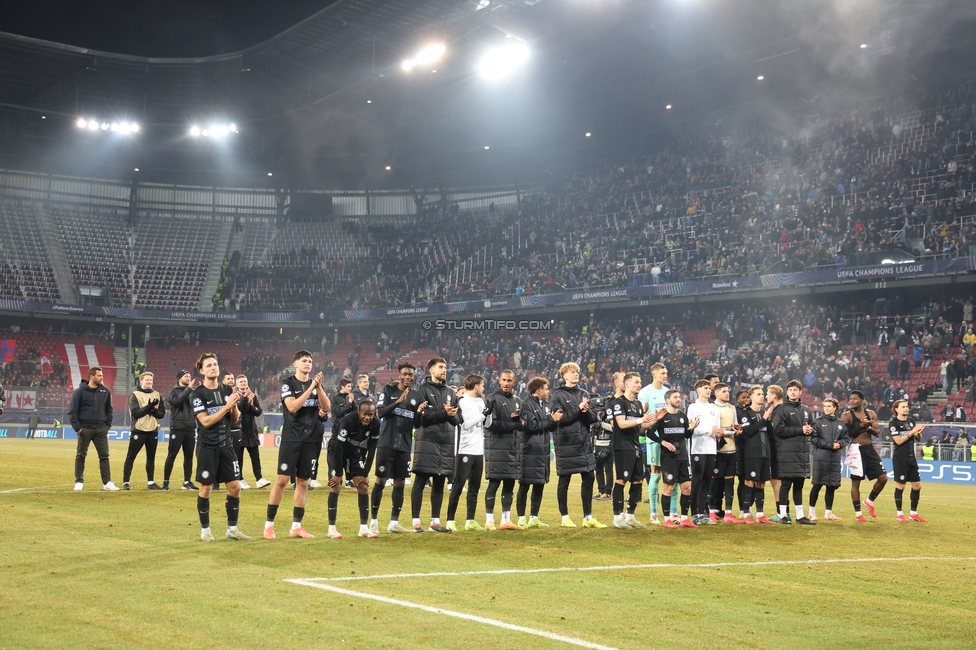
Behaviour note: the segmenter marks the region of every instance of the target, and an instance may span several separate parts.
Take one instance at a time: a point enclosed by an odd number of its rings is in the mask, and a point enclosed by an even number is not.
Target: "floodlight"
[[[490,148],[491,147],[487,145],[485,146],[484,147],[485,150],[489,150]]]
[[[665,110],[669,110],[673,107],[672,106],[671,104],[667,104],[665,108],[667,109]]]
[[[137,123],[132,123],[130,126],[131,131],[133,132],[137,132],[141,129]]]
[[[225,126],[215,126],[210,129],[211,135],[215,137],[223,137],[228,135],[230,130]]]
[[[865,49],[869,46],[868,45],[863,43],[860,45],[860,49]]]
[[[110,129],[114,132],[118,132],[120,129],[120,125],[117,123],[112,123],[110,127]]]
[[[105,131],[109,129],[110,128],[110,124],[106,122],[103,122],[100,126],[101,130]]]
[[[125,122],[124,122],[119,125],[119,132],[123,134],[129,134],[131,131],[131,127],[129,123]]]
[[[205,129],[201,131],[201,135],[205,137],[207,137],[210,135],[210,131],[207,129]]]
[[[87,125],[89,130],[94,131],[98,129],[99,125],[97,121],[93,120],[89,120]]]
[[[418,52],[414,59],[416,63],[423,64],[429,63],[438,60],[446,49],[445,45],[442,43],[427,46]]]
[[[764,76],[763,75],[759,75],[757,78],[758,81],[760,81],[764,80]]]
[[[268,172],[267,175],[268,176],[270,177],[274,175],[273,174],[272,172]]]
[[[416,66],[416,62],[412,59],[408,59],[403,61],[402,66],[403,70],[408,71],[412,70]]]
[[[391,165],[390,167],[389,165],[385,167],[385,170],[390,171],[391,169]]]
[[[525,63],[529,56],[529,49],[524,43],[512,43],[488,52],[481,60],[479,64],[479,70],[483,76],[489,79],[500,79]]]
[[[189,131],[189,135],[192,137],[197,137],[201,135],[201,130],[196,126],[191,126],[191,127]]]
[[[585,137],[591,137],[591,133],[590,132],[586,132],[585,135]]]
[[[77,128],[86,128],[88,123],[86,119],[80,117],[76,123]]]

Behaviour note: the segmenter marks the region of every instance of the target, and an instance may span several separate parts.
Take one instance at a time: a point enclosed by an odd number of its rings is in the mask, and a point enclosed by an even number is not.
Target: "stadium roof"
[[[973,22],[971,15],[947,14],[948,0],[924,5],[884,0],[851,10],[827,0],[796,6],[771,0],[749,7],[717,1],[573,2],[503,0],[321,0],[325,7],[265,41],[228,52],[196,57],[149,57],[115,53],[0,32],[0,111],[19,116],[21,128],[8,127],[0,152],[4,166],[45,168],[76,174],[66,164],[113,165],[195,175],[179,181],[197,182],[200,170],[220,169],[254,178],[274,170],[275,182],[332,188],[435,187],[536,181],[571,164],[587,165],[635,152],[651,139],[714,128],[720,111],[765,109],[820,111],[809,99],[874,92],[861,41],[895,32],[907,58],[929,47],[951,47]],[[145,129],[137,146],[86,151],[71,139],[70,124],[83,117],[138,120]],[[487,84],[473,72],[482,53],[513,36],[533,49],[528,73],[500,84]],[[214,120],[234,121],[242,132],[235,149],[187,143],[188,127]],[[400,62],[428,42],[444,42],[448,49],[441,68],[403,73]],[[939,66],[937,71],[961,73],[965,66]],[[914,44],[897,30],[914,30]]]

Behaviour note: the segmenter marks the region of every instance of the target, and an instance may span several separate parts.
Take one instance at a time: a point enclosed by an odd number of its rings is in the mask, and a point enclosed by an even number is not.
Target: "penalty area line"
[[[286,579],[285,581],[297,585],[321,589],[345,595],[418,610],[497,627],[511,631],[525,633],[576,646],[598,650],[617,650],[612,647],[554,633],[479,616],[378,595],[360,592],[312,580],[294,579]]]
[[[383,574],[339,577],[294,579],[289,581],[304,584],[326,582],[348,582],[370,580],[441,577],[548,573],[571,572],[610,571],[645,569],[661,569],[676,568],[681,569],[777,566],[888,562],[908,562],[933,560],[946,561],[976,561],[976,557],[952,557],[914,556],[908,557],[847,558],[826,559],[729,562],[695,563],[661,563],[572,567],[553,567],[525,569],[478,570],[472,571]]]

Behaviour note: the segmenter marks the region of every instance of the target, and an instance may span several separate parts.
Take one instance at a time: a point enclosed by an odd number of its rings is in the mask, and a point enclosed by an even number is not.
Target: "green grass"
[[[236,543],[223,540],[223,493],[215,493],[211,514],[218,543],[200,543],[194,493],[146,491],[144,469],[136,467],[132,493],[107,493],[97,490],[97,457],[89,451],[86,492],[72,492],[73,442],[2,440],[0,454],[0,648],[48,648],[309,647],[355,645],[367,647],[573,647],[544,638],[285,582],[289,578],[322,578],[397,573],[599,566],[647,563],[687,564],[817,559],[976,556],[976,489],[925,484],[920,508],[929,525],[895,523],[891,485],[879,500],[879,518],[865,525],[854,524],[846,482],[834,508],[846,521],[815,526],[716,526],[698,530],[599,531],[559,529],[554,484],[548,485],[541,518],[554,528],[521,532],[385,535],[390,490],[385,493],[380,540],[359,539],[355,492],[343,489],[338,524],[347,539],[327,540],[326,490],[311,492],[305,521],[316,540]],[[339,587],[467,613],[615,647],[875,648],[972,647],[976,570],[973,561],[933,561],[649,568],[628,570],[389,579],[331,583]],[[268,490],[243,492],[240,528],[257,538],[261,533]],[[125,444],[111,444],[113,479],[120,485]],[[278,535],[284,538],[290,518],[290,490],[279,515]],[[612,518],[610,502],[594,502],[594,513],[607,524]],[[573,483],[569,508],[578,524],[581,519],[577,483]],[[264,466],[274,468],[275,450],[264,453]],[[161,478],[164,451],[157,457],[157,478]],[[409,495],[403,523],[409,526]]]

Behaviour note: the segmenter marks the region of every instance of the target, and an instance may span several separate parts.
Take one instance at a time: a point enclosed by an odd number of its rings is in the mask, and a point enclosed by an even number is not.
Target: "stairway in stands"
[[[202,312],[209,312],[214,310],[212,300],[219,283],[222,264],[224,257],[214,257],[210,262],[206,277],[201,294],[198,310]],[[225,221],[221,226],[215,247],[215,251],[227,253],[234,234],[233,222]]]
[[[45,206],[37,211],[38,218],[37,222],[43,235],[60,296],[60,302],[67,304],[81,304],[80,294],[77,287],[73,281],[61,241],[56,232],[55,227],[48,211]]]

